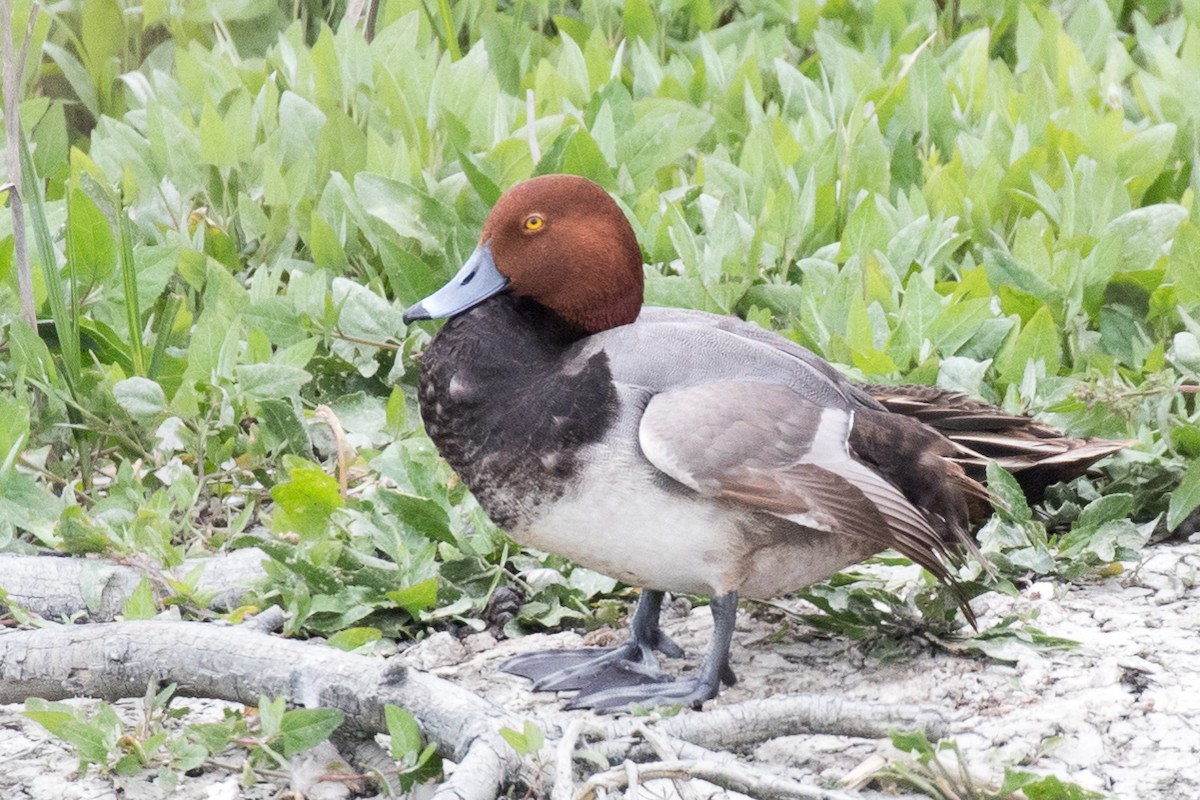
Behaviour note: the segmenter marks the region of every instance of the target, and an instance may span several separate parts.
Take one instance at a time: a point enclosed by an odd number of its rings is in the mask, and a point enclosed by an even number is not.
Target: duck
[[[421,356],[418,398],[426,433],[493,521],[520,544],[560,556],[641,589],[627,642],[616,647],[542,651],[512,656],[499,669],[531,680],[536,691],[575,692],[568,705],[602,711],[670,705],[698,708],[736,680],[730,657],[739,599],[770,599],[794,592],[889,548],[900,552],[952,587],[963,559],[980,556],[971,531],[990,506],[982,468],[998,457],[1037,495],[1054,477],[1071,477],[1122,445],[1098,440],[1071,440],[1049,426],[934,387],[858,386],[809,349],[742,319],[694,310],[644,305],[644,264],[635,232],[614,199],[598,184],[573,175],[544,175],[519,183],[500,196],[486,219],[474,251],[449,283],[403,312],[404,323],[446,319]],[[663,671],[657,654],[677,659],[685,654],[659,624],[666,593],[709,596],[714,632],[698,667],[684,678]],[[973,622],[970,604],[960,591],[962,612]]]

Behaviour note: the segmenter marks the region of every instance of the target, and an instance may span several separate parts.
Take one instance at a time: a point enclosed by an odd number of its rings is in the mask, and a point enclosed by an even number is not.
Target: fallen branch
[[[597,797],[597,789],[622,789],[635,783],[658,779],[684,780],[697,779],[706,781],[727,790],[760,797],[803,800],[855,800],[854,796],[843,792],[807,786],[792,780],[740,765],[702,761],[672,760],[632,766],[632,762],[592,776],[573,800],[592,800]]]
[[[370,732],[386,732],[384,705],[393,704],[410,711],[442,754],[459,765],[434,797],[461,800],[489,800],[523,772],[521,760],[497,733],[503,727],[520,727],[521,721],[474,694],[444,680],[405,666],[397,659],[386,660],[293,641],[237,627],[192,622],[138,621],[23,630],[0,634],[0,704],[21,702],[32,696],[53,700],[75,697],[93,697],[110,701],[142,695],[148,682],[176,683],[178,694],[256,705],[262,696],[283,697],[296,706],[341,708],[351,726]]]
[[[757,699],[700,712],[687,712],[655,722],[654,729],[663,734],[710,750],[737,751],[777,737],[817,733],[875,739],[887,737],[891,730],[921,730],[932,742],[944,737],[949,733],[948,721],[938,711],[929,708],[905,705],[888,705],[848,700],[832,695],[778,695],[770,698]],[[633,731],[628,720],[600,721],[589,730],[590,738],[599,739],[592,747],[612,762],[626,757],[646,759],[655,757],[648,747],[631,749],[627,739]]]
[[[124,605],[144,577],[151,576],[158,600],[170,594],[170,589],[149,570],[106,560],[42,555],[34,556],[0,554],[0,588],[7,593],[9,601],[45,619],[69,620],[85,614],[91,622],[109,622],[121,614]],[[230,610],[237,607],[255,582],[266,575],[262,565],[267,555],[254,547],[204,558],[192,559],[164,574],[179,581],[196,569],[201,569],[197,592],[214,595],[209,607],[219,610]]]
[[[778,696],[650,721],[638,717],[597,718],[587,712],[550,711],[534,721],[546,736],[546,746],[533,757],[523,760],[500,737],[501,728],[522,729],[525,722],[468,690],[404,664],[402,658],[382,659],[285,639],[246,626],[156,620],[54,627],[0,633],[0,704],[21,702],[32,696],[51,700],[89,696],[109,701],[142,695],[150,682],[175,684],[177,694],[254,705],[263,697],[281,697],[298,706],[339,708],[347,717],[341,735],[386,733],[385,706],[391,703],[410,711],[442,755],[456,763],[434,796],[440,800],[488,800],[511,786],[554,787],[555,798],[581,796],[574,791],[575,741],[586,740],[584,748],[621,767],[590,778],[583,788],[583,796],[633,780],[661,777],[702,779],[734,791],[765,797],[835,798],[838,793],[818,793],[767,767],[741,764],[732,752],[778,736],[820,732],[880,738],[891,728],[921,729],[933,740],[945,734],[945,721],[936,713],[913,707],[893,707],[815,696]],[[654,763],[635,769],[636,761]]]

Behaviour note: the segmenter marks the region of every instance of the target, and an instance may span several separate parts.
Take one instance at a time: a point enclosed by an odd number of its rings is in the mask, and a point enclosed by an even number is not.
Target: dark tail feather
[[[889,411],[915,418],[941,433],[953,443],[958,453],[953,457],[975,481],[983,481],[988,462],[993,460],[1013,474],[1032,503],[1041,502],[1048,486],[1080,476],[1095,462],[1130,445],[1131,441],[1071,438],[1058,429],[1024,416],[1014,415],[962,393],[925,386],[888,386],[871,385],[862,387]]]

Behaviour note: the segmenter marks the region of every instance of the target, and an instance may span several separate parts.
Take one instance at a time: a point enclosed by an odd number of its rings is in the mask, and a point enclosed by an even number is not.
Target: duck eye
[[[543,217],[539,214],[532,214],[525,218],[523,225],[525,230],[531,232],[535,232],[540,230],[544,227],[545,221]]]

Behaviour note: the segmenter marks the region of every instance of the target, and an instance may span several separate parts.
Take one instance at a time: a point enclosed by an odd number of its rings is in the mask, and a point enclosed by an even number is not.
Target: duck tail
[[[917,419],[949,439],[956,451],[951,457],[978,487],[982,488],[988,462],[994,461],[1013,474],[1030,502],[1037,503],[1043,499],[1046,488],[1055,483],[1069,481],[1085,473],[1095,462],[1134,443],[1130,440],[1082,439],[1073,438],[1056,428],[1025,416],[1012,414],[963,393],[926,386],[901,385],[895,386],[868,385],[862,388],[888,411]],[[968,489],[968,494],[979,500],[991,501],[990,497]]]

